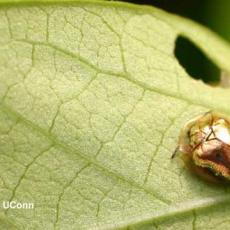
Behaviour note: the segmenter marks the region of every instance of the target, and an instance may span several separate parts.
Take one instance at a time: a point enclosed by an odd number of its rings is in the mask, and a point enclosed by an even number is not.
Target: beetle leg
[[[172,155],[171,158],[172,159],[175,157],[179,149],[179,146],[177,146]]]

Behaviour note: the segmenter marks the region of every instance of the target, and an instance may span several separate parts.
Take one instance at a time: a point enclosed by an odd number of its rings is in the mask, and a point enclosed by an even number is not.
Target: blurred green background
[[[189,18],[202,24],[211,29],[221,36],[221,37],[230,42],[230,28],[229,24],[230,20],[230,0],[136,0],[132,1],[125,1],[139,4],[152,5],[173,13]],[[182,38],[178,38],[175,53],[179,61],[184,67],[190,75],[197,79],[202,79],[203,81],[212,85],[217,85],[220,81],[220,74],[221,70],[216,67],[214,63],[210,62],[203,53],[187,40]]]
[[[132,1],[125,1],[139,4],[143,4],[156,6],[170,12],[178,14],[192,19],[210,28],[215,31],[223,37],[229,41],[230,41],[230,28],[229,24],[230,20],[230,0],[136,0]]]

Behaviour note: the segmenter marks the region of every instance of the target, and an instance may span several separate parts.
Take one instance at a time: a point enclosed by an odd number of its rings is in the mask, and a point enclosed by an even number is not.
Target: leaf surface
[[[223,70],[229,72],[230,48],[226,43],[210,31],[190,21],[153,8],[114,2],[78,1],[74,2],[25,3],[7,4],[3,2],[0,6],[0,192],[0,203],[6,201],[33,202],[35,206],[34,210],[24,209],[0,209],[0,227],[11,229],[186,229],[210,229],[217,226],[226,229],[229,224],[229,189],[205,183],[189,173],[179,159],[171,160],[170,158],[177,144],[178,133],[185,122],[197,114],[214,109],[230,115],[229,103],[230,93],[228,89],[210,87],[202,82],[193,80],[180,65],[174,55],[175,41],[179,34],[187,37],[199,47]]]

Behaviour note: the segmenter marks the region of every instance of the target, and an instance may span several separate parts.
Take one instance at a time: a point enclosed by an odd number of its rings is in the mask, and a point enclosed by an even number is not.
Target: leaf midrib
[[[53,145],[62,149],[66,152],[73,153],[71,154],[76,154],[83,159],[92,164],[97,168],[106,172],[112,176],[125,182],[139,189],[144,191],[148,194],[152,196],[153,198],[158,200],[165,204],[168,202],[164,201],[155,194],[154,194],[152,190],[145,188],[144,188],[135,182],[128,179],[104,166],[99,164],[99,163],[92,159],[91,159],[84,155],[80,153],[72,147],[71,147],[57,139],[55,136],[50,134],[37,125],[27,119],[17,112],[16,112],[8,106],[3,103],[0,103],[0,109],[2,106],[2,110],[16,118],[21,121],[30,128],[37,132],[38,133],[44,136],[49,140],[51,141]]]
[[[60,47],[49,43],[42,42],[38,42],[30,41],[22,39],[18,40],[18,39],[13,40],[15,41],[22,42],[30,44],[39,46],[40,45],[49,47],[73,58],[77,60],[91,68],[92,68],[98,72],[96,73],[106,74],[127,80],[136,85],[148,91],[160,94],[164,96],[172,97],[172,98],[186,102],[190,105],[200,106],[207,110],[208,111],[216,108],[205,103],[199,102],[195,102],[187,97],[183,95],[178,96],[177,94],[170,93],[169,91],[165,90],[160,90],[155,87],[151,86],[148,85],[143,82],[133,78],[131,74],[127,73],[117,72],[105,70],[101,69],[95,65],[91,63],[86,59],[78,55],[77,55],[70,51],[67,51]],[[230,111],[228,111],[228,114],[230,114]],[[219,112],[221,109],[220,107]]]
[[[156,220],[160,221],[173,216],[177,216],[181,214],[188,213],[195,210],[204,210],[211,207],[216,206],[223,203],[226,204],[226,203],[230,203],[230,194],[224,194],[226,195],[219,196],[215,196],[211,197],[203,198],[200,200],[193,200],[186,202],[179,203],[171,206],[165,211],[166,210],[163,210],[157,213],[156,213],[154,209],[151,213],[145,214],[142,216],[138,214],[138,216],[132,219],[132,218],[128,221],[124,221],[124,223],[120,223],[115,226],[109,225],[103,226],[103,230],[122,228],[129,226],[133,226],[138,225],[149,223],[154,220]]]

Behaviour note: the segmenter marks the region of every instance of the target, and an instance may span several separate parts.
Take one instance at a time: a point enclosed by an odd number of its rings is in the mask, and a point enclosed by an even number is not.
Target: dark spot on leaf
[[[176,45],[174,53],[179,62],[185,69],[189,75],[195,79],[201,79],[202,81],[211,85],[216,85],[220,83],[220,71],[216,65],[206,57],[202,51],[195,46],[192,42],[185,38],[181,36],[179,36],[176,41]]]

